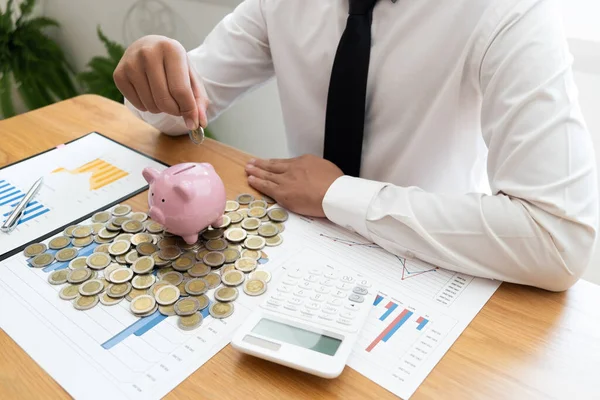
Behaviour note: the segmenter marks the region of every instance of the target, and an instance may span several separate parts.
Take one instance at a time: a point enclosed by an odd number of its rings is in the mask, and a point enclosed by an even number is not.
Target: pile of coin
[[[198,241],[190,246],[182,238],[166,232],[162,226],[142,212],[133,212],[128,204],[118,205],[111,210],[96,213],[88,223],[67,227],[62,234],[51,239],[47,244],[37,243],[26,247],[24,253],[32,267],[43,268],[55,263],[68,263],[68,267],[55,270],[48,275],[48,282],[53,285],[64,285],[58,295],[62,299],[71,301],[77,310],[88,310],[100,303],[107,306],[118,304],[124,299],[130,302],[130,310],[135,316],[143,317],[151,315],[157,311],[166,316],[178,315],[178,326],[184,330],[196,329],[202,322],[202,311],[209,306],[209,314],[215,318],[227,318],[234,313],[234,302],[240,294],[240,289],[248,296],[259,296],[266,292],[271,276],[268,271],[259,269],[260,260],[267,258],[263,250],[266,246],[279,246],[283,241],[284,222],[289,218],[286,210],[273,205],[274,201],[267,197],[256,199],[250,194],[241,194],[234,200],[227,200],[225,213],[219,225],[209,227],[200,233]],[[90,255],[79,256],[80,252],[93,243],[98,244]],[[213,290],[213,302],[209,300],[208,293]]]

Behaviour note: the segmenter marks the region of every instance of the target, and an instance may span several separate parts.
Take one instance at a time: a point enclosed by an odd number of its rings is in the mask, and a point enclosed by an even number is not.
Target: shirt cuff
[[[387,184],[385,183],[347,176],[342,176],[333,183],[325,194],[322,205],[325,215],[331,222],[357,233],[369,240],[371,239],[367,226],[366,219],[369,207],[372,201],[377,195]]]
[[[177,136],[187,134],[188,130],[185,124],[183,117],[172,116],[164,113],[157,114],[153,114],[149,112],[143,112],[138,109],[125,98],[125,105],[135,116],[144,121],[166,135],[173,136]]]

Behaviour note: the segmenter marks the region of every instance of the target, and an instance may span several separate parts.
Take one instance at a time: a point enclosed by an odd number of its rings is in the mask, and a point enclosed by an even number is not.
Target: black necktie
[[[331,76],[328,96],[325,129],[324,158],[334,163],[347,175],[359,177],[360,171],[365,115],[365,101],[370,55],[372,10],[377,0],[349,0],[349,14],[346,27],[340,40],[334,61]]]

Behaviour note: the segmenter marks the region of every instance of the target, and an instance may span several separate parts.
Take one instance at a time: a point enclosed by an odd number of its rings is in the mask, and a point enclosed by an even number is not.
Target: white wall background
[[[43,0],[39,0],[45,14],[58,20],[63,25],[56,35],[76,68],[80,71],[94,55],[103,54],[104,50],[96,35],[96,24],[100,25],[107,36],[126,44],[146,34],[154,33],[163,34],[177,39],[188,49],[197,46],[217,23],[242,0]],[[285,157],[287,152],[284,130],[275,82],[271,82],[238,102],[211,125],[219,140],[261,157]],[[575,77],[580,91],[581,105],[594,141],[600,164],[600,0],[559,0],[564,12],[565,29],[574,58]],[[585,279],[600,283],[600,243]],[[7,0],[0,0],[0,5],[4,6]]]

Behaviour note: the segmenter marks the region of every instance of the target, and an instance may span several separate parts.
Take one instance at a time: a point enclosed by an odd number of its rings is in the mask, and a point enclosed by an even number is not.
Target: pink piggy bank
[[[149,184],[149,192],[148,196],[150,217],[165,227],[165,230],[173,234],[181,236],[187,244],[194,244],[198,239],[198,234],[210,225],[221,225],[226,203],[226,194],[223,182],[210,164],[206,163],[183,163],[169,167],[161,173],[152,168],[145,168],[142,173],[143,177]]]

